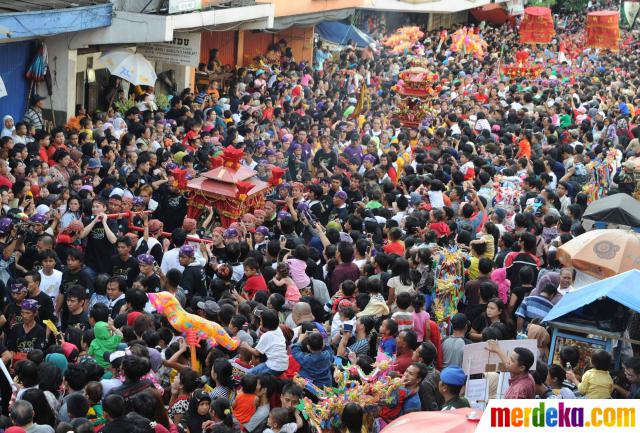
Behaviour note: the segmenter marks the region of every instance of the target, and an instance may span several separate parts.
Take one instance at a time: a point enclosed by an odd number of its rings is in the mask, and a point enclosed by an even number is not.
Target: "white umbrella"
[[[135,85],[139,85],[154,86],[157,78],[153,65],[141,54],[132,52],[128,50],[112,50],[101,55],[98,62],[109,70],[111,74],[124,79]]]

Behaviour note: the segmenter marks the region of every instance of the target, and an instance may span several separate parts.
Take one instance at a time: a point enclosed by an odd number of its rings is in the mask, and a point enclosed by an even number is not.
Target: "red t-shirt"
[[[396,254],[400,256],[404,256],[405,247],[403,242],[399,241],[395,241],[388,244],[383,247],[384,252],[387,254]]]
[[[256,293],[256,292],[261,291],[268,291],[267,285],[264,278],[261,274],[258,274],[248,277],[244,285],[244,291],[246,292],[249,299],[252,299]]]
[[[8,188],[12,188],[13,184],[12,183],[9,179],[5,177],[0,175],[0,186],[7,186]]]

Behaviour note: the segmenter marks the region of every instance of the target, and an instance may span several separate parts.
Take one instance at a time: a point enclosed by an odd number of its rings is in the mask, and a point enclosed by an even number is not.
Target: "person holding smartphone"
[[[105,213],[107,209],[107,205],[103,199],[99,198],[94,198],[92,205],[92,214],[90,218],[86,218],[83,222],[84,228],[80,235],[80,239],[87,238],[87,245],[85,251],[85,264],[97,273],[110,273],[112,266],[110,258],[115,254],[115,245],[117,241],[117,222],[113,219],[108,219]]]

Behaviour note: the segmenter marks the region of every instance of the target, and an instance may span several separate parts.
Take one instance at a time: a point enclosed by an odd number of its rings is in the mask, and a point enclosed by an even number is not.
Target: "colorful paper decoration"
[[[589,173],[590,178],[588,183],[583,187],[583,191],[588,195],[588,204],[605,196],[610,186],[615,170],[616,153],[615,149],[611,149],[607,154],[604,160],[595,160],[590,162],[586,167]]]
[[[450,48],[452,52],[465,55],[470,54],[475,58],[482,58],[486,54],[488,45],[485,40],[472,30],[465,26],[452,34],[452,43]]]
[[[405,50],[411,50],[414,46],[417,43],[424,37],[424,33],[420,30],[418,26],[409,26],[405,27],[402,27],[396,30],[394,34],[384,39],[382,44],[390,48],[390,52],[394,54],[401,54],[405,52]]]
[[[619,23],[619,11],[596,11],[588,13],[586,26],[587,38],[586,47],[605,49],[616,51],[619,49],[620,34]]]
[[[521,77],[526,78],[535,78],[539,76],[543,70],[543,66],[535,63],[531,63],[529,59],[530,55],[528,51],[522,50],[515,53],[516,61],[512,64],[501,66],[502,73],[507,76],[513,78]]]
[[[373,414],[379,405],[389,404],[396,392],[403,385],[402,378],[391,378],[386,375],[392,366],[388,361],[374,364],[375,370],[369,375],[365,375],[359,367],[337,365],[341,370],[337,382],[337,387],[333,388],[326,387],[322,389],[305,379],[298,376],[293,380],[320,400],[316,403],[306,397],[301,400],[297,408],[309,423],[318,433],[334,431],[341,426],[341,416],[345,405],[350,402],[358,404],[363,408],[366,414]],[[351,379],[351,372],[358,376],[362,382]]]
[[[457,313],[457,307],[458,303],[464,294],[464,262],[467,254],[455,247],[450,248],[441,248],[434,253],[435,275],[435,298],[433,302],[432,308],[435,314],[436,322],[441,323],[447,321]]]
[[[524,16],[520,25],[519,31],[521,43],[532,44],[546,44],[550,43],[556,34],[550,8],[544,7],[529,7],[524,10]]]

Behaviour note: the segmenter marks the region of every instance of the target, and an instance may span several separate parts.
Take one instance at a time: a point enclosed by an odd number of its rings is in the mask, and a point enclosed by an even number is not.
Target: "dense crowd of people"
[[[518,46],[515,29],[482,27],[489,54],[480,60],[438,48],[439,32],[427,33],[419,48],[431,71],[442,78],[442,91],[433,102],[434,120],[417,128],[404,128],[392,114],[399,101],[392,88],[411,56],[391,56],[378,44],[361,49],[349,46],[333,54],[318,43],[313,64],[298,63],[282,40],[259,67],[235,69],[230,80],[174,95],[166,112],[155,107],[153,89],[139,89],[138,104],[125,112],[85,113],[81,106],[65,127],[43,131],[42,98],[36,97],[22,120],[4,116],[0,144],[0,232],[2,301],[0,354],[6,370],[0,377],[3,427],[10,433],[91,432],[310,432],[313,428],[300,411],[301,398],[314,398],[294,377],[298,376],[319,387],[335,385],[338,359],[370,374],[377,360],[390,360],[390,375],[403,378],[394,398],[374,409],[348,403],[335,430],[353,433],[376,429],[407,412],[444,410],[469,406],[462,392],[467,377],[461,367],[464,345],[486,340],[488,350],[498,354],[511,376],[505,398],[583,398],[639,397],[640,357],[626,356],[614,384],[611,353],[594,349],[587,358],[576,346],[565,346],[548,365],[550,336],[541,319],[573,286],[575,271],[557,262],[555,249],[585,231],[580,221],[589,197],[582,190],[590,182],[589,163],[611,157],[613,168],[606,193],[635,191],[635,158],[640,157],[637,49],[625,44],[620,53],[598,52],[580,46],[583,18],[563,15],[557,22],[559,38],[531,55],[546,66],[540,78],[529,82],[501,77],[498,68]],[[272,190],[265,204],[226,228],[220,226],[215,207],[206,206],[198,220],[187,218],[187,197],[175,181],[175,169],[185,169],[192,178],[210,169],[210,157],[226,145],[244,150],[243,163],[265,181],[275,166],[285,170],[285,182]],[[187,311],[220,324],[240,343],[234,351],[202,344],[196,349],[153,308],[146,293],[170,291]],[[445,326],[435,320],[435,254],[445,247],[464,251],[464,296]],[[538,357],[524,347],[505,355],[495,341],[525,337],[537,339]],[[513,203],[500,202],[494,182],[507,177],[517,194]],[[371,102],[365,110],[354,111],[365,81]],[[488,372],[489,396],[496,397],[496,378]],[[215,56],[206,68],[220,68]]]

